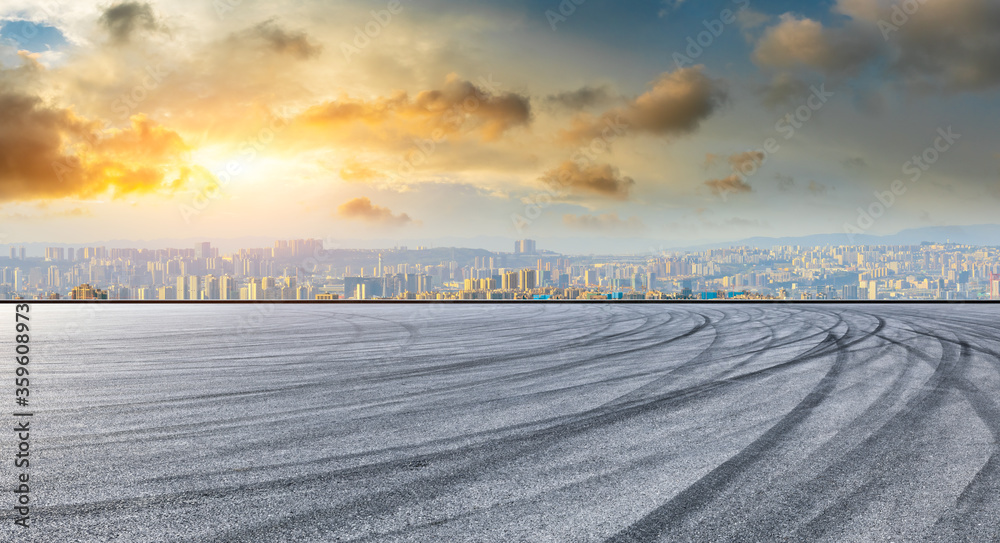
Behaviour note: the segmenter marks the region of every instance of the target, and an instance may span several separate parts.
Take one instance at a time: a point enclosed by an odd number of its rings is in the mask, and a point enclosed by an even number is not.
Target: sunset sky
[[[1000,202],[1000,95],[1000,5],[995,0],[659,1],[325,1],[180,0],[144,3],[0,1],[0,223],[1,243],[38,241],[72,243],[111,239],[260,236],[419,239],[454,236],[646,238],[670,243],[843,232],[847,224],[877,235],[920,226],[995,223]],[[872,224],[859,223],[858,208],[869,209],[898,180],[891,204]]]

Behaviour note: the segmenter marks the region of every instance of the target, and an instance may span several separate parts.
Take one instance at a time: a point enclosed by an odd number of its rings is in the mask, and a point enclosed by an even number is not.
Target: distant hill
[[[550,251],[567,255],[645,255],[669,251],[691,251],[738,246],[769,248],[778,245],[822,246],[831,245],[915,245],[924,242],[950,243],[987,246],[1000,246],[1000,224],[963,226],[940,226],[909,229],[890,235],[859,234],[852,238],[843,233],[780,237],[754,237],[733,241],[708,242],[694,245],[682,245],[677,242],[635,237],[616,238],[599,236],[554,238],[528,234],[524,236],[537,240],[538,251]],[[390,249],[394,247],[405,247],[412,252],[421,246],[420,257],[429,261],[435,259],[450,260],[452,254],[470,257],[485,255],[484,251],[511,253],[515,239],[499,236],[449,237],[414,239],[339,239],[327,249]],[[142,240],[115,239],[88,243],[60,243],[56,242],[12,243],[25,246],[29,257],[41,257],[45,247],[73,247],[102,246],[109,248],[192,248],[197,241],[209,241],[225,253],[240,248],[268,247],[273,245],[274,238],[248,236],[228,239],[198,238]],[[8,244],[0,246],[5,257]]]
[[[756,237],[748,238],[731,243],[711,244],[699,248],[738,246],[742,245],[763,248],[768,248],[778,245],[796,245],[813,246],[836,245],[914,245],[924,242],[949,243],[988,246],[1000,246],[1000,225],[973,225],[971,226],[949,226],[917,228],[904,230],[895,234],[879,236],[875,235],[861,234],[850,237],[846,234],[823,234],[795,237]]]

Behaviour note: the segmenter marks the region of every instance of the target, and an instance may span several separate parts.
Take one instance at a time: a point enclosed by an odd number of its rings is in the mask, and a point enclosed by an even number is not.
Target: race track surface
[[[83,312],[71,306],[33,306],[33,486],[35,524],[27,535],[11,526],[9,469],[3,470],[2,541],[16,534],[26,541],[261,541],[479,542],[826,541],[1000,541],[1000,305],[897,305],[761,304],[645,305],[480,304],[475,305],[109,306]],[[4,466],[13,449],[4,438]]]

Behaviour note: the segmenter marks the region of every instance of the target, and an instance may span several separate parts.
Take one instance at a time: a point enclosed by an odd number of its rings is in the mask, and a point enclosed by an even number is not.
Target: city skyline
[[[198,300],[274,301],[279,300],[530,300],[547,301],[578,300],[1000,300],[1000,248],[954,243],[923,242],[915,245],[826,246],[778,245],[766,249],[748,246],[630,256],[567,256],[539,247],[535,239],[516,240],[510,253],[452,248],[330,249],[319,239],[278,240],[270,247],[243,248],[227,253],[205,241],[186,249],[85,248],[46,247],[44,258],[28,257],[24,247],[10,246],[9,258],[0,257],[0,299],[145,300],[177,301]]]
[[[989,113],[998,110],[995,36],[1000,8],[987,0],[959,0],[951,3],[850,0],[805,4],[782,0],[652,1],[629,4],[524,0],[507,4],[391,1],[370,5],[303,2],[279,11],[272,2],[140,2],[45,4],[14,0],[0,8],[0,109],[9,120],[0,136],[0,243],[82,243],[128,236],[141,238],[336,237],[361,240],[491,236],[514,239],[594,238],[607,245],[641,239],[681,248],[699,242],[814,234],[888,234],[911,228],[993,223],[1000,192],[1000,162]]]

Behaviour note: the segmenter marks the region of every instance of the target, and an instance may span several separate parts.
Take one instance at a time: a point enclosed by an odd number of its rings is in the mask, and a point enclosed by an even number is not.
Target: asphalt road
[[[8,431],[2,444],[0,540],[51,541],[358,541],[384,542],[907,541],[1000,541],[1000,305],[627,305],[532,304],[453,306],[109,306],[83,310],[65,305],[33,307],[32,529],[12,527],[12,441]]]

